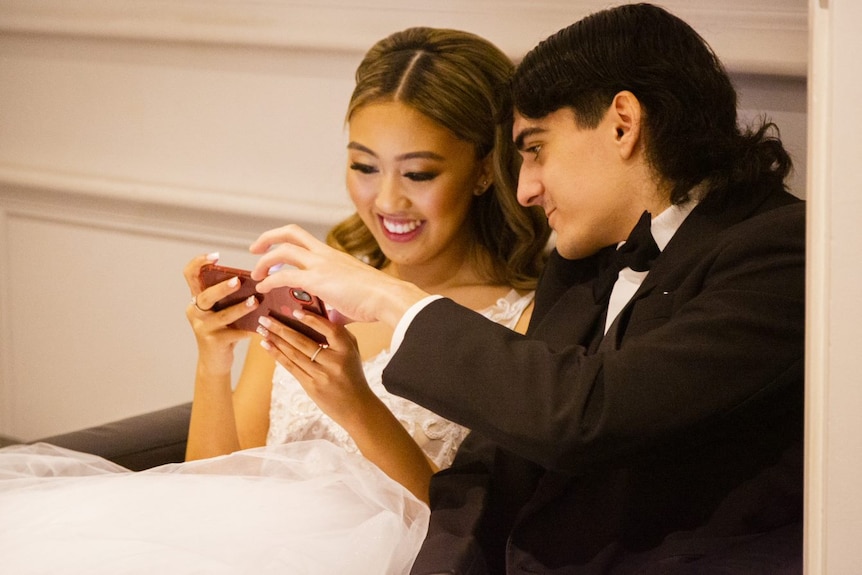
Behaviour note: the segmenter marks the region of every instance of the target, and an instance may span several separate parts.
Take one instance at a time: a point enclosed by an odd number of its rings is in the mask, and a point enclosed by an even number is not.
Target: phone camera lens
[[[304,302],[311,302],[312,298],[310,294],[303,290],[299,289],[292,289],[292,295],[297,299]]]

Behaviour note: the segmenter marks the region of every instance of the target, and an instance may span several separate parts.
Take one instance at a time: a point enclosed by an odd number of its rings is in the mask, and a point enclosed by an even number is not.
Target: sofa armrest
[[[172,407],[112,422],[102,425],[44,438],[39,441],[74,450],[98,455],[134,471],[138,471],[167,463],[180,462],[184,460],[191,409],[191,403]]]

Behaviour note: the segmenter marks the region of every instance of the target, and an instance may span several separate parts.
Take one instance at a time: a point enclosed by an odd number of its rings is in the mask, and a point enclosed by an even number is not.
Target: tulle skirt
[[[5,574],[194,574],[395,574],[408,573],[428,527],[429,508],[369,462],[326,441],[313,440],[247,450],[212,459],[169,465],[134,473],[101,458],[45,444],[0,448],[0,571]]]

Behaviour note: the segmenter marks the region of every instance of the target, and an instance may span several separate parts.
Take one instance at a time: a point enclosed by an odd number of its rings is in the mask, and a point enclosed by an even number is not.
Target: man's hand
[[[262,255],[252,272],[252,277],[260,282],[256,288],[263,294],[276,287],[283,286],[298,287],[321,298],[327,305],[337,311],[332,320],[349,320],[366,322],[381,321],[394,328],[409,307],[429,295],[411,283],[400,280],[361,262],[352,256],[328,246],[297,225],[289,225],[264,232],[250,247],[250,252]]]

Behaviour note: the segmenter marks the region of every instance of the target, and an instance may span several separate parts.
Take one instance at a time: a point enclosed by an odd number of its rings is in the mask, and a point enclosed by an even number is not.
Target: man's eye
[[[350,169],[357,171],[363,174],[369,174],[376,173],[377,169],[373,166],[356,162],[350,164]]]
[[[526,148],[526,152],[533,154],[535,160],[537,160],[542,147],[541,143],[533,146]]]
[[[404,174],[404,177],[416,182],[421,182],[430,181],[437,177],[437,172],[408,172]]]

